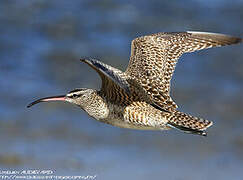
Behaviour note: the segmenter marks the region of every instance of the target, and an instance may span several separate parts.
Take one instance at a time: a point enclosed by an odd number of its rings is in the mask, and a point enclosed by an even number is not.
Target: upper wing
[[[159,33],[141,37],[137,38],[132,41],[131,48],[131,55],[129,64],[126,73],[129,76],[136,79],[138,82],[147,93],[150,97],[154,104],[155,104],[166,110],[173,110],[177,108],[177,106],[173,101],[170,96],[170,82],[177,62],[180,56],[184,53],[215,47],[233,44],[237,43],[242,42],[242,39],[234,37],[221,34],[201,32],[177,32],[173,33]]]

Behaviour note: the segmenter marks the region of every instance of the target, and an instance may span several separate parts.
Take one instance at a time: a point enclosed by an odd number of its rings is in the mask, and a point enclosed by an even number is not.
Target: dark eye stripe
[[[71,98],[76,98],[82,96],[82,94],[69,94],[68,97]]]

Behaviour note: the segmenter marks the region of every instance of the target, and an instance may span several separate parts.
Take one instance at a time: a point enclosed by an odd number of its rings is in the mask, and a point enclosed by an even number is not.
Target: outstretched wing
[[[163,109],[171,111],[176,109],[177,105],[173,101],[170,96],[170,82],[177,62],[179,58],[183,53],[192,52],[199,50],[215,47],[233,44],[237,43],[242,42],[242,39],[221,34],[201,32],[177,32],[173,33],[159,33],[141,37],[137,38],[132,41],[131,48],[131,55],[129,64],[125,74],[137,80],[139,84],[141,84],[142,88],[147,92],[151,99],[155,104]]]
[[[100,76],[102,80],[102,84],[101,91],[111,98],[114,96],[115,91],[121,91],[122,88],[126,93],[128,93],[130,92],[129,88],[129,84],[126,79],[125,76],[124,72],[120,71],[120,70],[103,63],[97,60],[90,58],[82,58],[80,59],[83,63],[84,62],[94,69]]]

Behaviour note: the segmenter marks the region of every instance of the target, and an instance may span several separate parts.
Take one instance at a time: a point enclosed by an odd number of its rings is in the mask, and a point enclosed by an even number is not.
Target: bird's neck
[[[98,91],[94,90],[93,92],[89,94],[88,101],[84,104],[82,108],[86,111],[89,115],[98,120],[103,119],[107,117],[109,113],[108,105],[104,97],[101,96]]]

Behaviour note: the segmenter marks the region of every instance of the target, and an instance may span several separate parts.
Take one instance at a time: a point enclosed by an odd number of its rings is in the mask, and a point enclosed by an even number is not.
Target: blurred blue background
[[[243,161],[243,60],[242,45],[231,46],[201,51],[197,53],[184,55],[178,64],[172,82],[172,96],[179,106],[179,110],[214,121],[214,125],[208,131],[208,138],[184,134],[174,130],[161,132],[121,129],[97,122],[78,108],[66,103],[44,103],[27,110],[26,105],[34,99],[52,95],[64,94],[77,87],[100,88],[100,82],[99,75],[85,64],[79,62],[80,57],[87,56],[99,59],[122,70],[126,69],[130,53],[130,41],[139,36],[157,32],[194,30],[224,33],[242,37],[243,21],[243,0],[230,1],[224,0],[154,1],[141,0],[132,2],[125,0],[83,0],[77,1],[57,0],[13,1],[0,1],[0,134],[0,169],[52,169],[59,175],[97,175],[98,179],[167,179],[185,180],[196,179],[241,179],[243,175],[242,167]]]

